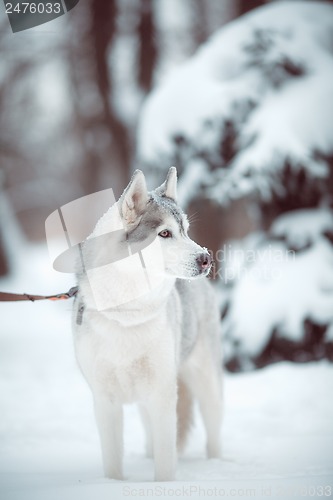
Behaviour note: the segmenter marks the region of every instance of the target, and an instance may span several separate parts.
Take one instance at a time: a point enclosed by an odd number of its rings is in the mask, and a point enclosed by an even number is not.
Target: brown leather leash
[[[49,296],[41,295],[33,295],[24,293],[22,294],[9,293],[5,292],[0,292],[0,302],[21,301],[29,301],[33,302],[39,300],[50,300],[54,301],[59,300],[65,300],[70,298],[75,297],[78,292],[78,286],[74,286],[67,292],[54,295],[47,295]]]

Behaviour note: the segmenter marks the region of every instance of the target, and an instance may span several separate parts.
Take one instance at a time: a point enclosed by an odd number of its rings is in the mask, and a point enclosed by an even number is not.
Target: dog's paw
[[[123,481],[124,479],[123,473],[119,471],[108,471],[105,473],[105,477],[108,479],[112,480],[116,480]]]
[[[220,443],[213,443],[215,444],[207,445],[207,458],[210,459],[217,459],[221,458],[221,450],[219,444]]]

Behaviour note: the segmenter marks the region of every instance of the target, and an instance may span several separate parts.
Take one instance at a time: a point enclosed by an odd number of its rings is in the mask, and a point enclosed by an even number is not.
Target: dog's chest
[[[124,403],[140,400],[145,398],[157,383],[161,373],[161,367],[171,370],[174,365],[175,353],[175,344],[171,337],[165,335],[161,338],[157,331],[114,331],[107,335],[102,335],[95,332],[83,334],[76,341],[76,353],[79,364],[87,380],[93,391],[101,392],[113,401]]]

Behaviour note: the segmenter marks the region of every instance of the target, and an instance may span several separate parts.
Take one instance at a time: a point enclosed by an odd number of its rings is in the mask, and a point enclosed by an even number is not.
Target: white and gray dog
[[[212,260],[207,250],[194,242],[187,235],[189,224],[186,216],[177,204],[177,171],[171,167],[164,183],[152,192],[147,192],[145,178],[141,170],[136,171],[120,199],[100,219],[92,234],[83,244],[85,269],[78,272],[79,292],[74,304],[73,323],[76,356],[80,367],[93,393],[95,414],[100,437],[105,475],[110,478],[122,479],[123,437],[123,405],[132,401],[139,404],[147,437],[147,454],[154,457],[156,481],[172,480],[175,473],[177,450],[182,452],[191,423],[193,398],[197,398],[207,434],[207,457],[220,457],[220,431],[222,404],[221,391],[222,381],[219,313],[213,289],[206,278],[212,265]]]

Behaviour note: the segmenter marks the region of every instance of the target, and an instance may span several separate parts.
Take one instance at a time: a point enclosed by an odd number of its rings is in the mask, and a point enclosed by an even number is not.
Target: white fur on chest
[[[110,321],[103,317],[96,320],[96,312],[93,317],[84,323],[75,336],[75,343],[77,359],[84,375],[93,391],[105,395],[113,402],[126,403],[145,400],[157,385],[161,383],[161,377],[176,377],[178,353],[179,351],[177,334],[167,326],[167,317],[159,318],[144,324],[131,327],[125,327],[114,321]],[[89,324],[94,324],[94,330],[89,330]]]

